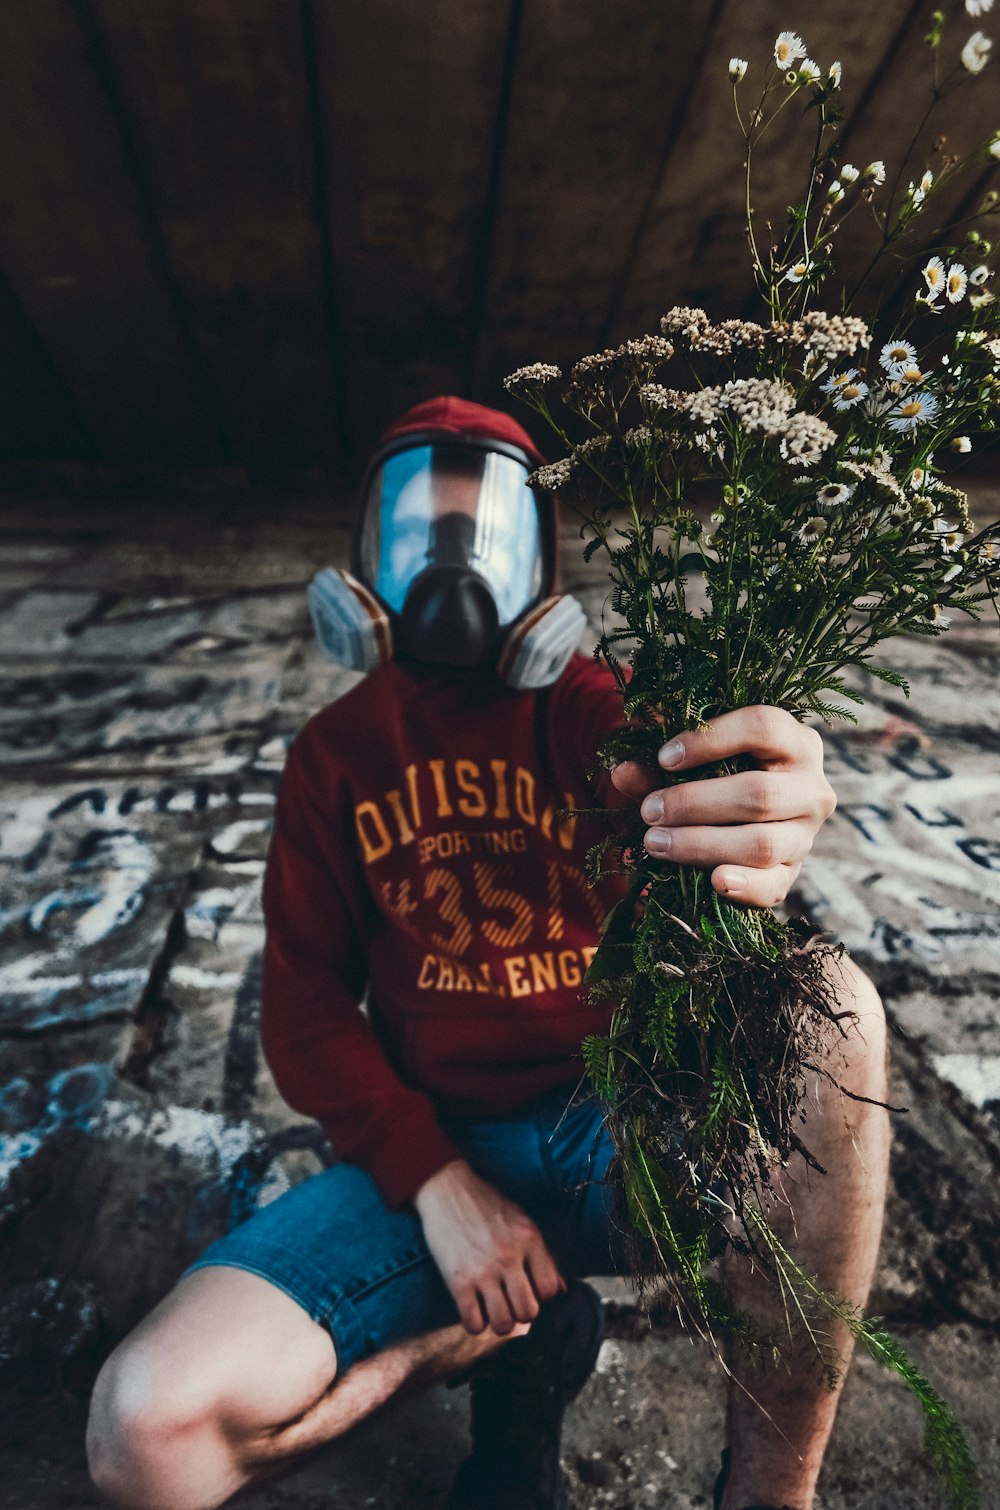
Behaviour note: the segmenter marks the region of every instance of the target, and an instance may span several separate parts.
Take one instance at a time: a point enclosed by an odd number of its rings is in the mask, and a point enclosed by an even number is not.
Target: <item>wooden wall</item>
[[[796,25],[820,66],[843,61],[846,154],[860,165],[877,156],[894,166],[927,95],[931,56],[922,41],[931,7],[911,0],[836,0],[814,7],[741,0],[571,0],[365,0],[5,0],[0,22],[0,455],[112,463],[316,467],[352,474],[378,431],[405,405],[444,390],[502,404],[501,376],[525,360],[568,361],[598,345],[652,328],[664,307],[685,299],[719,312],[751,311],[752,288],[743,225],[740,139],[726,70],[731,54],[747,57],[758,76],[779,28]],[[919,176],[934,132],[948,131],[947,150],[967,148],[1000,123],[995,67],[944,102],[939,123],[916,144],[909,176]],[[799,192],[811,123],[791,108],[776,125],[761,161],[758,224]],[[863,266],[874,229],[858,212],[849,226],[849,265]],[[984,166],[952,196],[955,214],[978,200],[990,177]],[[974,27],[960,6],[945,53],[950,63]]]

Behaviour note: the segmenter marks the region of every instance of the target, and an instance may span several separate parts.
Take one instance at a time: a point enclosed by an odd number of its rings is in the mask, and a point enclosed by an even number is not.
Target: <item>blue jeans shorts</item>
[[[458,1322],[458,1312],[424,1241],[420,1220],[412,1208],[389,1210],[369,1176],[352,1165],[338,1164],[288,1190],[213,1243],[180,1277],[207,1266],[230,1265],[255,1273],[284,1291],[332,1336],[340,1371],[407,1338]],[[587,1095],[573,1095],[572,1085],[557,1087],[506,1120],[442,1119],[442,1127],[480,1174],[523,1208],[537,1222],[564,1277],[625,1273],[625,1251],[607,1173],[613,1152],[598,1104]]]

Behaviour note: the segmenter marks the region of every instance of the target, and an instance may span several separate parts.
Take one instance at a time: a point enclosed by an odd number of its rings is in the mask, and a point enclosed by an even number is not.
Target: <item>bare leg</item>
[[[110,1503],[124,1510],[213,1510],[246,1485],[284,1470],[292,1461],[347,1431],[407,1384],[428,1382],[460,1369],[502,1344],[492,1332],[475,1339],[457,1325],[411,1340],[355,1365],[338,1380],[332,1339],[289,1296],[253,1273],[218,1265],[187,1276],[109,1357],[96,1381],[86,1436],[91,1475]],[[522,1335],[529,1329],[520,1325],[509,1336]]]
[[[886,1191],[889,1144],[888,1115],[884,1109],[852,1101],[818,1076],[811,1090],[803,1141],[828,1172],[816,1175],[798,1158],[775,1184],[775,1199],[768,1210],[773,1227],[803,1264],[827,1286],[859,1306],[866,1303],[877,1259]],[[791,1359],[791,1371],[755,1371],[735,1346],[729,1360],[735,1376],[729,1392],[728,1435],[733,1461],[722,1510],[761,1504],[811,1510],[817,1481],[839,1401],[839,1391],[831,1391],[820,1376],[814,1349],[805,1344]],[[846,1062],[836,1049],[830,1061],[831,1073],[854,1094],[885,1100],[885,1024],[880,999],[868,978],[846,957],[832,968],[843,1005],[858,1012],[859,1022],[845,1047]],[[738,1305],[774,1322],[778,1334],[782,1324],[773,1289],[735,1255],[728,1260],[726,1276]],[[837,1322],[831,1337],[846,1367],[854,1344],[846,1328]]]

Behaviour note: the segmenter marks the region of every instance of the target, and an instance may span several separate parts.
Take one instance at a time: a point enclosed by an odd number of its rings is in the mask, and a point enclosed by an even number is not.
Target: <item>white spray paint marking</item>
[[[0,1134],[0,1190],[5,1189],[15,1169],[22,1163],[34,1156],[42,1145],[44,1137],[32,1131],[9,1134]]]
[[[141,908],[145,888],[154,873],[155,857],[149,846],[137,835],[129,833],[114,833],[107,836],[106,846],[102,847],[102,861],[107,855],[109,864],[101,864],[105,888],[103,897],[78,919],[75,930],[75,943],[82,948],[102,940],[107,934],[131,921]]]
[[[147,1112],[127,1103],[111,1099],[105,1102],[90,1124],[90,1131],[97,1136],[118,1140],[133,1137],[149,1138],[158,1145],[223,1177],[228,1175],[237,1161],[247,1153],[261,1138],[263,1130],[250,1121],[230,1122],[221,1114],[173,1104]]]
[[[235,852],[241,845],[245,838],[253,834],[267,831],[271,826],[271,819],[247,819],[237,821],[229,825],[212,838],[212,845],[218,854],[227,854]]]
[[[169,971],[169,980],[178,986],[198,990],[222,990],[237,989],[242,978],[240,972],[224,971],[213,971],[190,965],[176,964]]]
[[[24,995],[53,992],[74,989],[82,985],[84,977],[79,973],[61,976],[47,976],[34,973],[48,967],[52,961],[52,955],[35,953],[11,962],[0,969],[0,989],[11,995]]]
[[[52,804],[51,795],[44,794],[23,797],[17,803],[5,804],[0,808],[0,859],[9,860],[21,859],[30,853],[44,834]]]
[[[982,1108],[989,1102],[1000,1102],[1000,1057],[965,1053],[933,1054],[932,1061],[936,1073],[956,1086],[969,1101]]]

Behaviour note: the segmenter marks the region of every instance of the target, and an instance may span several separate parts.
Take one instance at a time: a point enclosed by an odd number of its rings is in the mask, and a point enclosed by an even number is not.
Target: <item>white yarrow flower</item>
[[[989,60],[989,56],[993,41],[981,31],[976,31],[969,38],[961,52],[961,61],[966,70],[974,74],[981,72]]]
[[[747,72],[748,66],[748,61],[737,57],[732,57],[729,62],[729,76],[731,81],[735,83],[741,81]]]
[[[929,259],[922,272],[931,299],[935,299],[946,289],[946,277],[943,262],[938,256]]]
[[[855,183],[860,175],[860,170],[852,164],[844,164],[840,171],[840,178],[849,184]]]
[[[955,262],[948,270],[947,277],[947,297],[950,302],[958,302],[964,296],[968,281],[966,271],[963,265]]]
[[[792,31],[782,31],[777,37],[774,47],[774,58],[779,67],[787,69],[800,59],[806,57],[806,49],[800,37]]]

